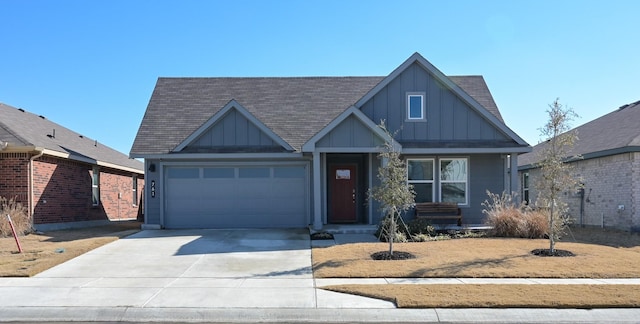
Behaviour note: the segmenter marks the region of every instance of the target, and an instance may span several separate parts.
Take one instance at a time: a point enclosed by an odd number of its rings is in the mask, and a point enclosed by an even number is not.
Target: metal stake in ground
[[[22,248],[20,242],[13,223],[11,219],[10,215],[7,214],[7,216],[12,232],[13,235],[17,245],[19,253],[23,253]]]

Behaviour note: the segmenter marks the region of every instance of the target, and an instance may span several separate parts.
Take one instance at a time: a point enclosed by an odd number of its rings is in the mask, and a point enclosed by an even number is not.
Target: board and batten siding
[[[493,141],[498,140],[507,140],[509,139],[459,97],[420,66],[414,63],[375,95],[361,107],[361,111],[377,124],[382,120],[386,121],[387,127],[391,132],[398,131],[397,141],[430,141],[481,140]],[[420,93],[425,94],[426,120],[414,121],[407,121],[407,115],[406,102],[408,93],[415,94]]]
[[[343,121],[320,140],[316,143],[316,147],[356,147],[360,148],[367,147],[377,147],[383,144],[383,141],[365,125],[354,116],[350,116]]]
[[[468,224],[483,224],[485,219],[482,203],[488,199],[487,191],[497,194],[501,194],[505,189],[504,185],[507,175],[507,165],[506,158],[498,154],[472,155],[469,157],[470,165],[469,176],[470,178],[469,207],[463,210],[463,221]]]
[[[230,146],[232,147],[243,146],[266,146],[270,147],[279,145],[273,141],[270,137],[263,132],[245,117],[232,108],[224,117],[187,147],[192,148],[204,148]]]

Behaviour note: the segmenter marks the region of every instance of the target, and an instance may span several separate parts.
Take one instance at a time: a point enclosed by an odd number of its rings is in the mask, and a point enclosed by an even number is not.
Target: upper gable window
[[[424,98],[424,94],[409,93],[407,96],[407,120],[424,120],[425,118]]]

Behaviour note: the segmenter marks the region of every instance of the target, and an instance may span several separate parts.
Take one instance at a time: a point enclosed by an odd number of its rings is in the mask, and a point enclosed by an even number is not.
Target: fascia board
[[[138,158],[160,160],[179,160],[202,159],[299,159],[303,157],[303,153],[296,153],[191,153],[169,154],[147,154],[134,156]]]
[[[43,152],[46,155],[69,160],[81,162],[93,165],[101,166],[106,167],[113,169],[125,171],[140,174],[144,174],[144,171],[140,169],[137,169],[119,165],[94,159],[81,157],[67,153],[64,153],[47,149],[44,149]]]
[[[495,153],[504,154],[519,153],[517,154],[527,153],[531,151],[531,147],[515,147],[513,148],[411,148],[403,149],[401,153],[404,154],[488,154]]]

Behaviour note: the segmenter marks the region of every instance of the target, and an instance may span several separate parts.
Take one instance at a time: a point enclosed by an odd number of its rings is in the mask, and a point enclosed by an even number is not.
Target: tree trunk
[[[393,257],[393,253],[394,249],[393,248],[394,242],[396,238],[396,229],[395,212],[393,211],[390,216],[391,216],[390,223],[390,228],[391,234],[390,232],[389,247],[389,255]]]
[[[555,199],[552,199],[550,210],[549,233],[550,248],[549,250],[552,256],[555,251],[555,233],[556,231],[554,217],[554,211]]]

